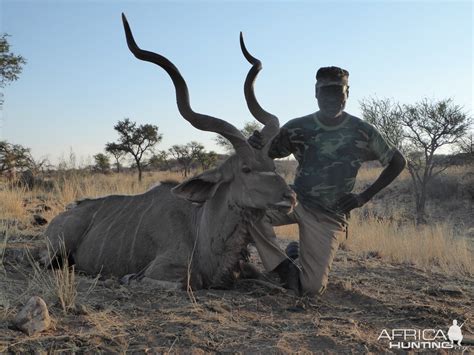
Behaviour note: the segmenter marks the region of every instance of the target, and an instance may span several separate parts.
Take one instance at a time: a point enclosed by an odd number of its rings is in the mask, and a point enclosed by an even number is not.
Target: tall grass
[[[27,212],[24,207],[26,193],[25,189],[18,188],[16,189],[8,189],[0,190],[0,220],[25,220],[28,216]]]
[[[182,174],[171,172],[144,172],[142,181],[138,182],[136,174],[121,173],[119,174],[112,173],[107,175],[99,174],[88,174],[69,172],[67,174],[59,175],[51,179],[53,188],[47,190],[40,187],[36,187],[32,190],[16,187],[0,186],[0,220],[6,220],[26,222],[32,217],[28,210],[40,201],[49,206],[52,209],[44,213],[45,218],[51,218],[64,210],[65,206],[79,199],[89,197],[98,197],[113,194],[138,194],[144,192],[160,181],[167,180],[183,181]]]
[[[32,275],[29,275],[30,287],[36,290],[40,290],[43,295],[48,299],[53,299],[57,301],[65,314],[74,308],[77,295],[77,283],[74,271],[74,266],[70,266],[68,262],[68,258],[65,246],[64,241],[61,241],[58,246],[57,255],[61,261],[61,265],[57,268],[50,270],[45,269],[35,262],[31,254],[28,253],[28,258],[33,271]],[[48,254],[51,255],[50,251],[52,246],[48,244]]]
[[[471,246],[464,236],[456,234],[453,227],[443,222],[431,225],[417,226],[413,224],[406,224],[399,226],[393,223],[368,219],[356,218],[351,221],[350,228],[350,235],[346,244],[349,248],[358,254],[366,254],[370,252],[374,252],[383,258],[393,262],[413,264],[424,268],[437,267],[444,272],[453,275],[457,274],[474,275],[474,266],[472,262],[474,254]]]
[[[136,175],[122,173],[120,174],[112,174],[104,175],[100,174],[86,175],[71,174],[67,176],[60,177],[56,182],[54,194],[66,205],[78,199],[86,197],[98,197],[111,194],[137,194],[142,193],[160,181],[167,180],[172,180],[183,181],[182,174],[171,172],[150,172],[143,174],[142,182],[138,182]]]

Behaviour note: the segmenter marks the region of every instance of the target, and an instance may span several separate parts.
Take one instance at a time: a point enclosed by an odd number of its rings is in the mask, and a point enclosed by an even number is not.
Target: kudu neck
[[[220,186],[213,197],[202,206],[198,216],[196,236],[196,245],[193,263],[193,269],[200,274],[200,277],[203,287],[218,287],[232,280],[232,271],[239,262],[242,249],[251,241],[247,231],[248,225],[258,218],[263,216],[264,211],[241,207],[233,200],[228,183]]]

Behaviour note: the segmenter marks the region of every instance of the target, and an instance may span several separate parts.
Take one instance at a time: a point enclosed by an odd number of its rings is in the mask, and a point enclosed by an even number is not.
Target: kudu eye
[[[242,171],[243,173],[247,174],[251,172],[251,168],[245,165],[245,166],[242,167]]]

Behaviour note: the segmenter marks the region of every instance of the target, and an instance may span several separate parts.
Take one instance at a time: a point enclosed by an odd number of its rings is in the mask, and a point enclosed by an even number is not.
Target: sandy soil
[[[463,327],[464,344],[471,342],[474,327],[472,313],[474,294],[474,280],[465,276],[447,277],[435,270],[421,270],[409,265],[390,264],[371,254],[364,258],[355,256],[348,251],[339,250],[331,274],[329,287],[323,296],[316,298],[299,298],[282,289],[252,280],[239,280],[232,290],[203,290],[193,292],[196,302],[192,302],[187,291],[165,291],[140,283],[129,286],[121,286],[116,279],[96,280],[89,276],[77,275],[78,291],[75,308],[65,315],[57,302],[32,283],[33,268],[22,252],[26,246],[33,250],[41,244],[39,235],[26,236],[9,238],[4,260],[4,274],[0,271],[0,352],[54,351],[109,352],[175,352],[179,353],[226,352],[328,352],[333,353],[390,352],[388,340],[377,340],[383,328],[389,331],[398,328],[421,329],[441,329],[446,333],[453,320],[467,321]],[[11,320],[31,295],[44,295],[54,322],[53,327],[37,336],[30,337],[14,329]],[[252,249],[252,261],[261,268],[258,257]]]

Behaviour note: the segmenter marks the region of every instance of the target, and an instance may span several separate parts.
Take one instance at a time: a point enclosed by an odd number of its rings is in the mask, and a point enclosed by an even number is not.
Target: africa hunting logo
[[[462,341],[463,337],[461,328],[465,324],[458,325],[457,320],[453,320],[452,323],[447,332],[441,329],[408,329],[402,328],[389,330],[383,329],[378,337],[378,341],[388,340],[389,349],[463,349]]]

